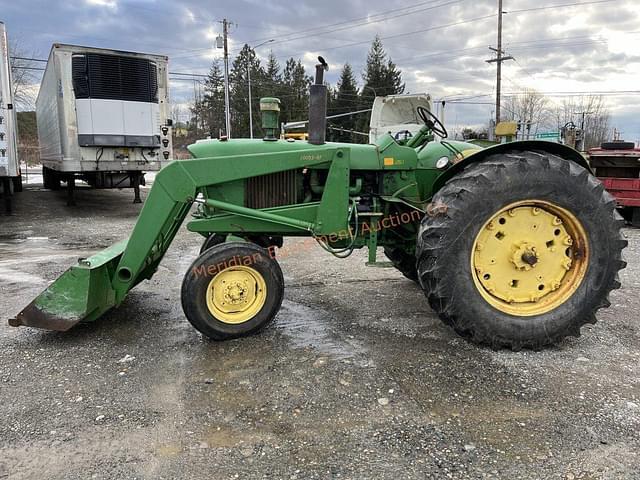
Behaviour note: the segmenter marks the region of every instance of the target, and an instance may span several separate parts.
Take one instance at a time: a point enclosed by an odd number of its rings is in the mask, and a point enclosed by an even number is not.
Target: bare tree
[[[23,110],[34,110],[37,93],[39,76],[39,71],[32,69],[39,67],[34,66],[34,62],[24,59],[35,58],[37,54],[34,52],[29,52],[23,48],[18,40],[14,40],[9,44],[10,62],[14,94],[14,101],[18,109]]]
[[[533,136],[540,131],[548,129],[554,125],[552,113],[550,107],[548,98],[536,90],[527,88],[522,93],[507,97],[503,105],[506,113],[505,118],[513,121],[520,122],[523,126],[520,132],[521,136],[529,133]],[[530,131],[526,131],[526,125],[530,125]]]
[[[171,118],[173,119],[174,123],[174,124],[178,124],[182,122],[183,120],[183,112],[182,105],[179,103],[172,103],[171,106]]]
[[[557,124],[560,128],[570,122],[574,123],[576,127],[584,129],[584,149],[587,150],[598,146],[609,139],[611,135],[610,118],[610,111],[603,96],[599,95],[586,95],[588,96],[571,97],[567,98],[556,109]]]

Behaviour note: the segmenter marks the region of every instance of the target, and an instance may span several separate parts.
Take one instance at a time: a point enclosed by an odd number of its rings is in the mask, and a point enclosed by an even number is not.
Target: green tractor
[[[420,107],[417,113],[425,124],[416,135],[400,143],[387,134],[371,145],[326,143],[326,88],[323,81],[325,62],[317,66],[315,83],[310,89],[309,141],[278,140],[278,99],[262,99],[264,140],[206,140],[188,147],[194,159],[172,162],[158,174],[130,237],[72,267],[8,323],[63,331],[82,321],[92,321],[121,304],[130,290],[153,275],[192,206],[197,204],[187,229],[203,236],[203,248],[183,278],[182,305],[187,319],[204,335],[218,341],[253,334],[266,326],[279,313],[285,284],[275,253],[285,237],[314,237],[322,248],[340,259],[366,247],[370,265],[379,265],[377,250],[381,247],[393,266],[421,287],[432,309],[454,330],[472,342],[498,348],[539,348],[579,334],[584,323],[595,323],[597,309],[609,306],[608,293],[620,286],[616,274],[625,265],[620,256],[627,243],[621,236],[622,221],[615,211],[615,203],[578,152],[559,144],[530,141],[506,143],[484,149],[468,143],[447,140],[447,129],[427,108]]]

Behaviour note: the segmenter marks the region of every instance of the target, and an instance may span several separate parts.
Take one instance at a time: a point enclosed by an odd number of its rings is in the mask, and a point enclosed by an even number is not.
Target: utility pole
[[[196,137],[198,137],[198,127],[199,121],[198,117],[199,107],[200,106],[199,102],[199,98],[197,92],[196,86],[196,82],[195,77],[193,81],[194,93],[194,102],[195,106],[194,110],[195,118],[195,129]]]
[[[514,60],[514,57],[510,56],[504,56],[504,52],[502,48],[502,32],[503,0],[498,0],[498,25],[497,48],[490,47],[488,48],[496,53],[496,58],[487,60],[487,63],[496,63],[497,69],[496,94],[496,127],[499,122],[500,124],[501,112],[501,78],[502,62],[509,60]]]
[[[575,115],[581,115],[581,130],[583,130],[584,132],[586,116],[589,115],[593,115],[594,113],[595,112],[587,111],[584,111],[580,112],[574,112]]]
[[[223,19],[222,23],[223,27],[223,33],[222,38],[218,37],[216,41],[217,43],[217,48],[223,48],[224,54],[224,79],[225,101],[225,113],[226,135],[229,140],[231,137],[230,105],[229,92],[229,71],[228,48],[228,31],[231,24],[227,19]]]
[[[592,115],[596,112],[588,111],[583,111],[581,112],[573,112],[574,115],[581,115],[581,120],[580,137],[578,143],[577,141],[576,149],[580,151],[585,151],[585,141],[586,137],[585,130],[585,121],[587,115]]]
[[[248,86],[248,94],[249,112],[250,134],[250,139],[254,139],[253,132],[253,121],[252,100],[251,77],[251,68],[250,61],[248,58],[247,64]]]

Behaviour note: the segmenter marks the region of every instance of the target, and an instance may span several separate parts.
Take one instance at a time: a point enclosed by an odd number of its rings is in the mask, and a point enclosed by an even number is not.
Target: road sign
[[[554,139],[559,140],[560,136],[560,132],[543,132],[541,133],[537,133],[535,136],[536,139]]]

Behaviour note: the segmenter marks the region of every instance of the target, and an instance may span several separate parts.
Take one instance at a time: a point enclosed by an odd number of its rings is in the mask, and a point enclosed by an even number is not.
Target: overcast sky
[[[283,65],[289,56],[300,57],[310,71],[318,55],[322,54],[333,67],[327,79],[334,85],[342,63],[350,62],[360,77],[371,41],[376,34],[380,35],[387,51],[402,71],[408,93],[427,92],[435,98],[465,98],[474,104],[451,104],[446,108],[449,127],[486,124],[494,109],[495,65],[484,62],[493,55],[487,47],[496,43],[497,0],[322,0],[318,1],[232,0],[183,0],[0,0],[0,20],[5,22],[10,38],[19,43],[24,53],[46,59],[52,43],[57,42],[165,54],[170,57],[170,71],[207,73],[212,59],[221,55],[212,46],[221,29],[220,20],[226,18],[233,22],[230,39],[231,51],[236,52],[246,42],[253,46],[273,38],[273,43],[258,48],[258,54],[264,57],[272,50]],[[504,49],[517,60],[504,63],[503,93],[510,94],[532,87],[550,94],[553,102],[561,103],[563,92],[606,92],[612,115],[612,123],[627,140],[640,141],[640,0],[504,0]],[[186,104],[193,95],[193,83],[176,81],[171,84],[173,101]]]

